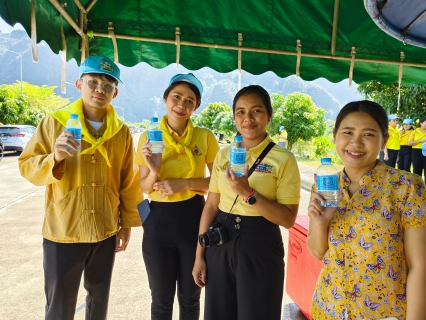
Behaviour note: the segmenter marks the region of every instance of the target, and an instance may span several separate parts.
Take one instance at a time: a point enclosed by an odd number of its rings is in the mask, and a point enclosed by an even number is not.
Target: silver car
[[[15,151],[21,153],[24,149],[35,131],[36,127],[29,125],[2,125],[0,128],[0,139],[2,140],[4,151]]]

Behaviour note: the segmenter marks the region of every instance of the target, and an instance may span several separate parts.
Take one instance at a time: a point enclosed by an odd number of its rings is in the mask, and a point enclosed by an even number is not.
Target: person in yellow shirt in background
[[[423,156],[422,151],[422,145],[426,140],[426,117],[420,118],[420,127],[414,130],[411,134],[408,140],[408,145],[412,147],[412,154],[413,172],[421,176],[424,174],[426,175],[426,156]]]
[[[400,148],[400,134],[397,128],[399,116],[392,114],[388,116],[388,130],[389,138],[384,149],[384,163],[389,166],[395,168]]]
[[[128,244],[132,227],[141,225],[137,207],[143,196],[139,188],[134,162],[134,145],[129,129],[118,117],[110,102],[118,95],[117,85],[120,81],[120,71],[113,61],[103,56],[88,56],[79,68],[79,79],[75,82],[76,87],[81,93],[81,98],[64,108],[53,111],[41,121],[31,139],[18,160],[22,176],[35,185],[46,186],[45,214],[42,233],[43,237],[43,261],[46,299],[45,320],[74,320],[78,292],[82,275],[84,271],[84,286],[87,292],[85,319],[107,319],[108,301],[115,254],[125,250]],[[71,114],[77,114],[82,126],[81,154],[76,151],[79,145],[72,133],[65,131],[65,125]]]
[[[280,133],[278,145],[283,147],[286,148],[287,146],[287,139],[288,135],[286,130],[284,126],[281,126],[279,129]]]
[[[398,159],[398,169],[404,170],[410,173],[412,161],[412,147],[408,145],[408,140],[410,136],[413,131],[413,125],[412,127],[413,120],[408,118],[403,120],[403,127],[400,131],[400,149]]]
[[[190,118],[194,111],[200,106],[203,87],[201,83],[193,74],[178,74],[173,77],[163,95],[167,113],[160,122],[164,144],[163,154],[152,154],[146,131],[140,137],[138,145],[136,162],[139,166],[140,176],[140,189],[149,196],[151,210],[143,225],[144,232],[142,246],[142,251],[152,296],[151,311],[151,320],[172,319],[174,298],[176,290],[180,309],[179,320],[198,320],[200,312],[200,297],[201,289],[193,281],[192,272],[197,242],[199,222],[205,201],[204,196],[208,190],[210,178],[206,176],[206,166],[211,173],[216,154],[220,148],[213,133],[207,129],[194,126]]]

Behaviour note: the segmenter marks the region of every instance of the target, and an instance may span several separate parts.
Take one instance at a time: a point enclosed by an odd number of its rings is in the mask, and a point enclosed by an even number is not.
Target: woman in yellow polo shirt
[[[229,147],[220,150],[215,160],[209,188],[209,194],[201,219],[199,233],[204,234],[214,221],[225,230],[229,241],[221,245],[210,246],[205,249],[198,243],[193,272],[194,281],[201,287],[206,286],[205,299],[204,320],[257,320],[261,319],[280,320],[284,278],[284,247],[279,226],[292,227],[297,215],[300,198],[301,181],[297,163],[293,154],[285,148],[274,145],[248,179],[248,170],[271,141],[266,129],[272,117],[272,109],[270,97],[266,90],[259,86],[253,85],[241,89],[234,98],[233,111],[236,127],[243,138],[243,142],[247,150],[246,163],[246,174],[242,177],[237,177],[229,167]]]
[[[426,171],[426,157],[422,155],[422,145],[426,140],[426,117],[420,118],[420,127],[414,130],[411,134],[408,140],[408,145],[412,147],[412,156],[413,170],[415,174],[422,176]]]
[[[219,147],[214,135],[210,130],[193,126],[190,117],[200,104],[203,88],[201,82],[192,74],[178,74],[172,78],[163,96],[167,112],[160,122],[165,150],[162,155],[152,154],[146,132],[142,134],[139,140],[136,162],[139,166],[140,176],[140,186],[143,192],[149,195],[151,211],[143,225],[144,230],[142,250],[152,296],[151,313],[151,320],[172,319],[173,305],[176,288],[180,309],[180,320],[198,320],[200,311],[199,299],[201,290],[193,281],[191,272],[194,260],[200,219],[205,201],[204,196],[207,192],[210,178],[206,176],[206,165],[211,172],[214,159]]]
[[[403,127],[400,131],[400,149],[398,159],[398,169],[404,170],[410,172],[411,168],[412,158],[412,147],[408,145],[408,139],[413,131],[412,120],[408,118],[403,120]]]
[[[400,148],[400,134],[397,128],[398,122],[399,117],[394,114],[388,115],[388,133],[389,137],[384,150],[384,163],[389,166],[395,168]]]

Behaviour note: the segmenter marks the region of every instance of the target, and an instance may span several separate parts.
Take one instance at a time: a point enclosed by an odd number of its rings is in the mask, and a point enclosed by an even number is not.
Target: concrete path
[[[0,249],[0,295],[2,299],[0,306],[0,319],[22,320],[43,319],[45,301],[43,285],[42,250],[41,228],[44,214],[44,194],[45,188],[34,186],[21,177],[17,165],[17,154],[6,153],[5,157],[0,163],[0,237],[2,245]],[[131,241],[126,252],[117,254],[110,297],[109,319],[118,320],[142,319],[146,320],[150,319],[150,292],[141,252],[142,228],[133,228]],[[283,319],[301,320],[305,318],[286,293],[283,300]],[[85,307],[85,291],[81,286],[78,298],[75,319],[80,320],[84,319]],[[310,186],[315,168],[300,166],[305,188]],[[299,215],[306,215],[309,198],[309,193],[303,189]],[[282,227],[282,231],[285,247],[287,253],[288,231]],[[175,303],[173,320],[178,320],[177,302]]]

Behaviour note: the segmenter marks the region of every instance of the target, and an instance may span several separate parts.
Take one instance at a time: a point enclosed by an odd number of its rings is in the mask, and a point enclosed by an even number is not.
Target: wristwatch
[[[255,204],[256,202],[258,193],[255,191],[246,199],[246,203],[250,204],[251,205]]]

